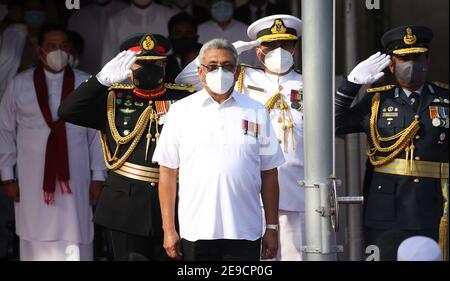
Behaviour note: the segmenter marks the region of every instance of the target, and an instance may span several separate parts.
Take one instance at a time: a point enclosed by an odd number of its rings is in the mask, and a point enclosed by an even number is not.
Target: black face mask
[[[182,38],[172,39],[171,40],[172,45],[175,53],[182,54],[188,49],[196,43],[197,43],[197,38],[195,37],[180,37]]]
[[[164,71],[163,67],[152,64],[143,64],[141,68],[132,71],[133,73],[133,81],[132,81],[136,88],[148,91],[153,90],[160,88],[163,83]]]
[[[409,85],[419,86],[425,83],[428,70],[428,67],[426,61],[417,61],[412,60],[408,61],[396,62],[395,67],[395,75],[397,79]]]

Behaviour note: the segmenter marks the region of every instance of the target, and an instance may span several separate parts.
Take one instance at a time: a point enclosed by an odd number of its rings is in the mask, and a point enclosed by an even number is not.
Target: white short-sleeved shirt
[[[161,165],[174,169],[179,168],[179,202],[178,209],[181,237],[190,241],[220,239],[242,239],[254,241],[262,237],[262,214],[260,206],[261,178],[261,171],[276,168],[284,163],[284,157],[270,121],[269,114],[264,106],[248,97],[235,92],[222,104],[215,102],[206,91],[202,90],[172,105],[166,119],[153,159]],[[252,128],[254,123],[259,124],[260,131],[256,138]],[[245,128],[249,129],[245,135]]]

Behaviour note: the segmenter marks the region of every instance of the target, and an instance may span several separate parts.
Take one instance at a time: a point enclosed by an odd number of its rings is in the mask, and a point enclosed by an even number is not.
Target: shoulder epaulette
[[[374,88],[371,88],[367,89],[367,93],[372,93],[383,92],[391,90],[397,86],[394,85],[387,85],[383,86]]]
[[[107,90],[130,90],[134,89],[134,85],[130,84],[114,84]]]
[[[188,91],[192,93],[196,92],[196,88],[192,85],[186,84],[166,83],[164,85],[166,89],[177,90],[183,90]]]
[[[445,83],[439,82],[437,82],[433,81],[435,82],[431,82],[431,84],[440,88],[447,90],[449,90],[449,85]]]
[[[250,65],[248,64],[242,64],[241,62],[240,66],[246,68],[250,68],[264,71],[264,68]]]

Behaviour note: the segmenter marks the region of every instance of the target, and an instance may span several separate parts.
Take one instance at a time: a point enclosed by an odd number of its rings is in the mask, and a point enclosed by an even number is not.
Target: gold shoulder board
[[[433,85],[438,87],[441,88],[448,90],[449,90],[449,85],[445,83],[439,82],[431,82],[432,85],[433,83]]]
[[[134,89],[134,85],[130,84],[115,84],[111,86],[108,90],[130,90]]]
[[[196,92],[196,88],[192,85],[186,84],[181,84],[169,83],[165,83],[164,85],[166,89],[177,90],[183,90],[191,92],[191,93]]]
[[[367,93],[372,93],[383,92],[388,91],[396,87],[394,86],[396,85],[385,85],[385,86],[373,88],[369,88],[367,91]]]

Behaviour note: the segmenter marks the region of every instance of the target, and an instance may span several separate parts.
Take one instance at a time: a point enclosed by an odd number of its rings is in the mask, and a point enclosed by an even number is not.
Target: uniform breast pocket
[[[391,115],[386,114],[385,117],[380,117],[378,121],[378,130],[381,135],[381,136],[386,137],[394,135],[404,130],[404,118],[400,115],[396,115],[395,113]]]
[[[379,178],[374,178],[371,184],[368,197],[368,203],[366,211],[368,220],[377,221],[394,221],[396,216],[395,204],[396,182],[388,178],[381,177]]]

